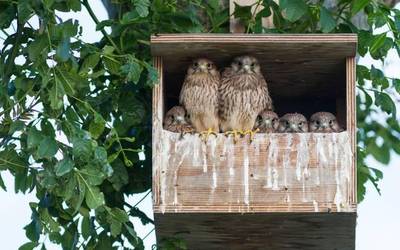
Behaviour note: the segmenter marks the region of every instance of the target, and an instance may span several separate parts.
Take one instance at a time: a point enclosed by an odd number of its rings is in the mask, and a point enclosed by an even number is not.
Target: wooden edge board
[[[294,204],[289,206],[260,206],[254,205],[248,206],[244,205],[218,206],[213,205],[211,206],[168,206],[154,205],[153,208],[154,213],[217,213],[283,213],[297,213],[301,212],[308,213],[357,213],[357,204],[351,204],[349,207],[338,210],[336,206],[332,205],[322,204],[318,206],[318,209],[313,205]]]

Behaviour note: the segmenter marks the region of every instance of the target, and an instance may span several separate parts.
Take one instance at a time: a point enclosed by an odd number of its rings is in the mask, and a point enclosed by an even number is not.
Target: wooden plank
[[[355,233],[356,213],[316,213],[312,214],[296,213],[260,213],[240,214],[236,213],[228,214],[224,213],[208,214],[201,213],[195,214],[177,214],[169,213],[163,214],[155,213],[155,221],[157,228],[156,232],[158,243],[165,237],[172,236],[183,239],[187,244],[188,249],[194,250],[233,249],[231,250],[246,249],[291,250],[295,249],[308,250],[331,250],[335,249],[346,250],[355,250]]]
[[[216,138],[211,138],[207,144],[203,143],[197,135],[187,135],[182,139],[179,134],[163,131],[161,139],[163,160],[158,167],[160,172],[159,180],[160,192],[156,193],[154,208],[155,212],[173,212],[180,213],[205,211],[214,212],[300,212],[339,211],[355,212],[355,205],[350,198],[354,188],[351,184],[352,168],[352,156],[349,132],[321,134],[314,133],[296,134],[258,134],[252,143],[248,145],[248,138],[242,138],[234,145],[232,138],[227,138],[221,134]]]
[[[357,147],[356,131],[357,127],[356,114],[356,64],[355,57],[348,57],[346,60],[346,83],[347,95],[346,93],[347,99],[346,101],[347,105],[347,127],[350,134],[351,143],[353,152],[352,173],[352,182],[348,184],[354,187],[350,197],[353,203],[357,203],[357,161],[356,157]]]
[[[153,169],[152,173],[153,187],[152,185],[153,200],[154,204],[158,204],[160,201],[158,200],[160,196],[158,195],[160,192],[160,167],[162,163],[162,140],[161,142],[163,128],[162,125],[164,113],[164,106],[163,83],[164,80],[163,75],[163,65],[161,57],[153,57],[153,64],[157,71],[159,77],[158,82],[153,88],[152,107],[152,148],[153,152],[152,155]]]

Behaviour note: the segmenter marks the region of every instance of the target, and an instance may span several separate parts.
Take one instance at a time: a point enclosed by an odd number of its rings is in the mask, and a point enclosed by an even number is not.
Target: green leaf
[[[121,63],[115,59],[111,57],[107,56],[106,56],[104,57],[103,58],[103,62],[107,70],[112,74],[119,75],[120,73]]]
[[[84,216],[82,220],[81,227],[82,235],[84,239],[88,239],[92,233],[93,231],[89,216]]]
[[[58,146],[56,141],[55,140],[55,139],[49,137],[45,137],[41,142],[38,149],[37,154],[39,158],[45,158],[50,159],[56,154],[58,150]]]
[[[67,157],[63,159],[64,160],[58,162],[55,166],[56,176],[60,177],[68,173],[73,169],[74,165],[73,161],[67,156]]]
[[[400,79],[393,79],[393,84],[397,92],[400,93]]]
[[[369,49],[371,53],[375,53],[385,42],[386,37],[386,33],[382,33],[382,34],[377,35],[373,37],[373,39],[371,43],[370,49]]]
[[[354,2],[353,0],[351,11],[352,16],[356,14],[367,6],[371,0],[355,0]]]
[[[37,242],[29,242],[22,245],[22,246],[17,249],[19,250],[32,250],[37,246],[40,244]]]
[[[325,33],[331,32],[336,26],[336,22],[334,18],[332,16],[330,12],[325,7],[321,6],[320,9],[320,23],[322,31]]]
[[[5,191],[7,191],[7,189],[2,178],[1,173],[0,174],[0,187]]]
[[[388,147],[384,144],[380,147],[374,141],[369,144],[368,145],[367,150],[373,155],[375,159],[383,164],[387,165],[390,161],[390,151]]]
[[[280,0],[280,5],[286,17],[289,21],[294,22],[298,20],[306,14],[308,10],[308,7],[306,3],[302,0]]]
[[[59,58],[61,62],[66,62],[70,57],[70,43],[69,38],[64,38],[61,42],[57,47],[56,54],[58,58]]]
[[[62,84],[56,76],[55,81],[49,92],[49,99],[51,108],[57,110],[57,109],[61,109],[63,106],[63,98],[65,94],[65,92],[64,88]]]
[[[105,128],[106,121],[105,123],[105,121],[101,115],[97,113],[95,113],[94,118],[90,124],[89,127],[89,131],[93,138],[96,139],[102,134]]]
[[[81,11],[81,2],[78,0],[68,0],[67,2],[68,6],[71,10],[75,12],[80,11]]]
[[[47,56],[49,48],[48,40],[46,36],[44,35],[37,37],[34,41],[29,44],[28,49],[29,58],[31,61],[35,61],[40,58],[44,58]]]
[[[84,177],[88,184],[95,186],[102,184],[102,183],[106,177],[105,177],[104,173],[101,172],[96,168],[92,165],[86,165],[83,169],[79,170],[79,171],[83,177]]]
[[[85,197],[86,203],[90,209],[95,209],[104,204],[104,194],[101,192],[100,191],[98,187],[88,186],[87,185],[87,189]]]
[[[396,110],[396,106],[392,99],[388,94],[381,92],[375,92],[375,104],[381,108],[384,111],[389,114],[393,114],[393,118],[396,118],[397,112]]]
[[[20,23],[25,23],[29,18],[32,12],[32,9],[30,5],[30,2],[26,0],[21,0],[19,1],[18,2],[17,8],[18,10],[18,19]]]
[[[251,19],[252,17],[251,6],[242,6],[234,2],[235,6],[234,11],[234,17],[237,18],[241,19],[243,21],[247,21]]]
[[[114,20],[104,20],[100,22],[96,25],[96,29],[97,31],[103,29],[105,27],[110,26],[114,24]]]
[[[148,16],[149,12],[150,1],[148,0],[134,0],[134,2],[135,8],[140,17],[144,17]]]
[[[126,75],[128,80],[131,81],[136,84],[139,81],[141,73],[143,69],[143,67],[139,64],[135,58],[131,56],[128,60],[128,63],[122,66],[121,67],[121,72]]]
[[[91,156],[92,150],[92,145],[90,140],[81,138],[80,137],[76,137],[72,139],[73,149],[73,155],[78,158],[87,159]]]
[[[80,74],[84,73],[88,73],[90,69],[91,70],[94,69],[98,64],[100,60],[100,55],[97,53],[93,53],[95,54],[91,54],[86,57],[83,62],[79,72]]]

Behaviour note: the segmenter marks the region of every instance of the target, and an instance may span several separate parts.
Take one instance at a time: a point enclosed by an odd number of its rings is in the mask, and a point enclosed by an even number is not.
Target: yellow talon
[[[254,130],[247,130],[242,134],[246,135],[249,134],[250,136],[250,142],[251,144],[253,140],[256,133],[260,131],[258,128],[253,131]]]
[[[242,136],[243,135],[243,131],[239,130],[230,130],[232,131],[227,131],[223,134],[226,136],[233,135],[233,142],[236,143],[237,141],[238,136]]]
[[[206,131],[200,132],[199,136],[200,136],[202,140],[206,143],[207,142],[210,135],[215,135],[213,136],[217,137],[217,133],[210,128]]]

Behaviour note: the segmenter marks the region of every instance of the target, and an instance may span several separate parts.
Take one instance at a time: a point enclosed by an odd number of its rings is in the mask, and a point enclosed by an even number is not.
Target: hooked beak
[[[250,73],[251,72],[251,68],[250,65],[244,65],[243,67],[246,72]]]
[[[176,119],[178,122],[185,122],[185,120],[183,116],[177,116]]]
[[[298,129],[297,128],[296,124],[291,124],[290,128],[294,130]]]
[[[321,126],[323,128],[328,128],[328,123],[322,123]]]
[[[265,120],[265,124],[268,125],[272,124],[271,123],[271,120],[267,120],[269,119]]]
[[[207,70],[207,65],[201,64],[199,67],[201,71],[206,72]]]

